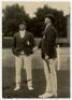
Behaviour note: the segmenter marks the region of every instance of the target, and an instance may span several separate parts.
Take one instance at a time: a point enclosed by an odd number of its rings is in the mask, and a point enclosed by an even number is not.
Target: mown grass
[[[32,69],[33,79],[33,83],[34,89],[33,91],[29,91],[26,84],[26,77],[25,70],[22,71],[22,79],[21,90],[17,92],[14,92],[13,89],[15,85],[15,76],[14,61],[14,57],[11,51],[11,49],[3,49],[3,61],[2,59],[3,63],[3,65],[2,69],[3,67],[2,73],[3,85],[2,90],[3,88],[3,97],[6,98],[15,98],[13,97],[20,98],[38,98],[38,95],[43,93],[45,89],[45,76],[44,74],[42,60],[40,55],[40,51],[36,51],[36,53],[34,55],[32,64],[33,70]],[[70,97],[70,70],[69,72],[70,66],[70,61],[69,48],[65,47],[64,47],[60,49],[60,59],[61,57],[60,61],[61,59],[60,69],[61,70],[57,71],[58,87],[58,98],[66,98]]]

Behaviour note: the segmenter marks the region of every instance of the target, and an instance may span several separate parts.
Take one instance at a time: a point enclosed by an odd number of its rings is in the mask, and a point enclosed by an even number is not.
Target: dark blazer
[[[22,38],[21,38],[19,33],[16,33],[14,36],[13,41],[13,45],[12,49],[13,53],[15,56],[19,56],[21,53],[21,51],[23,51],[25,55],[29,55],[33,53],[33,48],[35,45],[34,37],[33,36],[30,32],[26,31],[25,36]],[[29,45],[28,43],[29,41]]]
[[[57,32],[55,28],[51,25],[48,27],[47,26],[43,33],[43,37],[40,43],[39,47],[41,47],[42,54],[42,58],[45,58],[45,55],[48,55],[50,59],[51,58],[56,58],[57,57],[56,48],[56,44]]]

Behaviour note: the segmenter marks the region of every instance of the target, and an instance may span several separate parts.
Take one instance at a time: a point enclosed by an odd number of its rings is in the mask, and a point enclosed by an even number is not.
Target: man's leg
[[[51,92],[51,88],[50,77],[50,72],[48,71],[48,67],[46,62],[47,61],[43,60],[44,67],[44,71],[46,80],[46,92]]]
[[[47,61],[43,60],[44,67],[44,71],[46,80],[46,88],[45,93],[39,96],[40,97],[44,98],[53,96],[51,88],[51,83],[50,76],[50,72],[48,71],[48,67],[46,62]]]
[[[15,86],[14,90],[19,90],[20,89],[21,77],[21,69],[22,61],[21,57],[16,57],[15,55],[15,78],[16,88]]]
[[[51,59],[49,62],[49,64],[51,71],[50,77],[51,81],[52,92],[54,96],[57,96],[57,81],[56,68],[57,59]]]
[[[29,90],[33,90],[32,83],[32,55],[28,56],[24,56],[24,65],[26,70],[27,78],[27,82],[28,88]]]

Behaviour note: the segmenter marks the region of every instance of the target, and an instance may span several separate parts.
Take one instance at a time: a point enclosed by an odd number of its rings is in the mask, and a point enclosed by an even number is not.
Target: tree
[[[38,26],[37,32],[38,31],[37,33],[41,32],[41,29],[45,29],[40,27],[44,27],[42,23],[43,23],[46,15],[51,14],[54,16],[53,24],[56,28],[58,32],[58,36],[61,37],[66,37],[67,35],[66,26],[67,28],[66,24],[66,20],[67,21],[62,11],[58,11],[57,9],[53,9],[49,7],[46,5],[42,8],[38,8],[37,12],[35,13],[37,21],[39,21],[36,23],[39,23]]]
[[[3,10],[3,18],[2,22],[3,26],[2,29],[3,27],[3,36],[13,36],[14,33],[18,31],[18,27],[21,22],[24,21],[25,21],[27,26],[27,30],[33,33],[35,37],[41,37],[42,35],[42,33],[45,27],[44,22],[45,16],[49,14],[52,14],[54,17],[53,24],[56,28],[58,32],[58,36],[61,37],[66,37],[67,35],[67,18],[68,17],[64,16],[63,11],[59,11],[56,9],[51,8],[46,5],[42,8],[38,8],[35,14],[35,17],[31,18],[30,18],[28,14],[27,15],[23,7],[18,5],[19,4],[14,4],[16,5],[8,6],[4,9]]]
[[[3,36],[13,36],[14,33],[18,31],[18,27],[21,22],[24,21],[28,21],[29,19],[28,13],[27,15],[23,7],[21,7],[17,4],[14,5],[10,6],[8,6],[4,9],[3,10],[3,16],[2,20],[3,28]]]

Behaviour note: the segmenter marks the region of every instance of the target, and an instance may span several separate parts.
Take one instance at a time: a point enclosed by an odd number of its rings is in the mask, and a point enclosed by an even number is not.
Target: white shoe
[[[14,91],[18,91],[20,88],[20,86],[16,86],[14,89]]]
[[[45,92],[47,93],[45,93],[41,95],[38,96],[41,98],[45,98],[52,97],[54,95],[51,93]]]
[[[31,86],[32,87],[28,87],[28,88],[30,91],[35,89]]]

